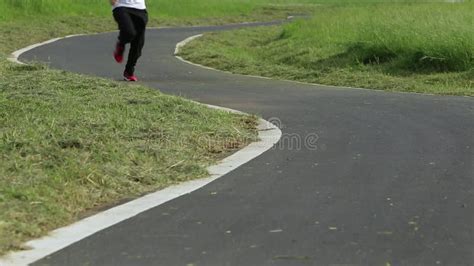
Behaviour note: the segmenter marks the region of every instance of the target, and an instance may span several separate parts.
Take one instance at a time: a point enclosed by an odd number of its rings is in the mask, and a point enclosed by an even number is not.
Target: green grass
[[[207,22],[215,24],[228,22],[282,17],[281,11],[303,11],[307,9],[300,6],[303,3],[311,4],[315,2],[310,0],[202,0],[198,1],[194,0],[149,0],[147,6],[151,19],[166,24],[201,24]],[[27,18],[48,17],[78,17],[82,16],[91,17],[109,17],[111,14],[111,8],[107,0],[83,0],[79,1],[73,0],[0,0],[0,21],[19,20]]]
[[[469,1],[464,3],[448,4],[444,3],[418,4],[370,4],[325,6],[316,11],[313,19],[299,21],[280,27],[252,29],[210,34],[192,43],[183,49],[181,55],[189,60],[209,66],[237,73],[250,74],[317,83],[397,91],[474,96],[473,80],[474,76],[473,63],[474,46],[473,3]]]
[[[288,6],[294,4],[311,4],[323,2],[334,2],[332,1],[296,0],[176,0],[172,1],[168,0],[146,0],[148,11],[158,17],[166,18],[179,19],[214,17],[234,17],[244,15],[250,15],[258,9],[268,5],[279,6]],[[83,0],[79,1],[73,0],[0,0],[0,9],[5,11],[0,14],[0,20],[15,18],[19,16],[31,16],[46,15],[50,16],[67,15],[89,15],[100,16],[109,15],[110,11],[110,7],[107,0]]]
[[[167,96],[151,89],[48,69],[41,66],[20,66],[1,61],[0,68],[0,187],[0,254],[11,249],[19,249],[24,240],[40,236],[52,229],[72,222],[86,213],[105,206],[180,182],[207,176],[206,167],[231,152],[242,147],[256,138],[255,118],[216,111],[177,97]]]

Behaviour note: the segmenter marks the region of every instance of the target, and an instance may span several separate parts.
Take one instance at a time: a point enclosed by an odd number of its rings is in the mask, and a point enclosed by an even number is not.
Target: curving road
[[[474,98],[446,97],[315,86],[234,75],[200,68],[179,61],[173,55],[176,43],[192,35],[208,31],[223,30],[241,26],[215,27],[152,29],[148,31],[146,48],[138,70],[144,84],[170,94],[180,95],[199,101],[258,114],[267,119],[278,118],[286,140],[272,150],[204,188],[155,208],[83,240],[40,261],[34,265],[217,265],[390,265],[473,265]],[[33,50],[21,56],[21,60],[37,60],[50,63],[52,67],[115,79],[120,78],[122,67],[113,63],[111,52],[116,33],[69,38]],[[298,146],[297,141],[316,134],[318,138],[312,147]]]

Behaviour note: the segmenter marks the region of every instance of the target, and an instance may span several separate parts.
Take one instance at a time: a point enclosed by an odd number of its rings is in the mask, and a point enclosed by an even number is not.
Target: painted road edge
[[[247,146],[221,161],[216,165],[211,166],[207,168],[210,176],[206,178],[184,182],[144,196],[86,218],[64,227],[54,230],[47,235],[41,238],[29,241],[23,244],[30,249],[21,251],[11,252],[0,258],[0,266],[14,266],[27,265],[37,261],[98,232],[137,215],[150,209],[182,196],[190,193],[212,182],[262,154],[273,147],[280,140],[282,133],[280,129],[271,123],[263,119],[260,119],[257,127],[258,133],[258,140],[251,143]],[[63,39],[82,35],[70,35],[62,38],[57,38],[44,42],[32,45],[12,53],[8,60],[20,64],[26,64],[17,60],[21,54],[37,47]],[[245,114],[243,112],[223,107],[204,104],[210,108],[218,109],[224,111],[241,114]]]

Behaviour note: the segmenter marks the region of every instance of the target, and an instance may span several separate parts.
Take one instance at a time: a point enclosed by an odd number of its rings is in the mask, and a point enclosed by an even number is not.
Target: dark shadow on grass
[[[407,51],[395,52],[390,50],[385,47],[377,46],[362,43],[358,43],[348,47],[344,52],[319,60],[311,62],[309,66],[304,66],[315,70],[322,71],[330,69],[338,68],[357,67],[364,66],[377,69],[381,72],[395,76],[405,77],[415,75],[427,75],[443,73],[464,72],[472,68],[472,63],[464,58],[454,58],[448,59],[430,56],[421,51]]]
[[[42,63],[33,62],[26,65],[15,64],[10,66],[9,69],[10,70],[18,72],[20,72],[27,71],[25,72],[34,71],[39,71],[48,69],[48,66]]]

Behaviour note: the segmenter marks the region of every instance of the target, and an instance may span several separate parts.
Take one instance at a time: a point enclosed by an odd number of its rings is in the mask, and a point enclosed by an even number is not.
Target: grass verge
[[[236,73],[258,75],[277,78],[332,85],[359,87],[395,91],[474,96],[474,72],[473,63],[474,47],[472,19],[473,2],[469,2],[453,4],[442,3],[420,4],[373,4],[322,6],[316,11],[313,19],[297,21],[288,25],[269,28],[257,28],[209,34],[191,43],[181,50],[181,56],[188,60],[208,66]]]
[[[20,66],[1,61],[0,68],[0,181],[0,253],[21,247],[22,241],[40,236],[52,229],[70,223],[85,213],[97,208],[113,204],[122,199],[135,197],[175,183],[206,176],[206,167],[231,152],[244,146],[256,137],[255,117],[238,115],[212,110],[181,98],[164,95],[155,90],[48,69],[41,66]]]

